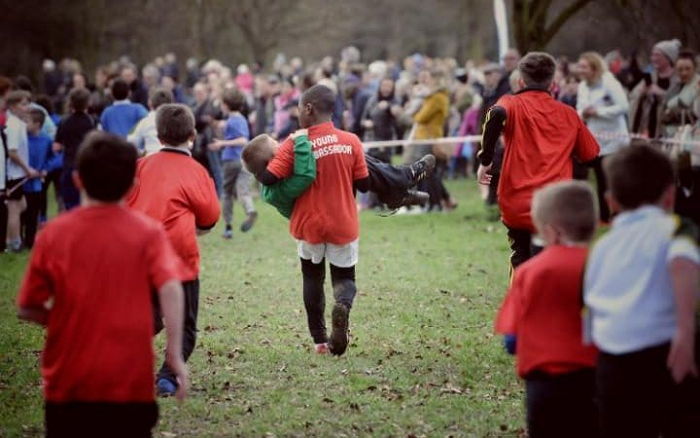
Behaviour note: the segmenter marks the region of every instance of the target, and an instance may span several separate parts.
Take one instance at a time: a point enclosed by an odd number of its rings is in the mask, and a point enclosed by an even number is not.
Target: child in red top
[[[484,125],[482,149],[479,154],[481,164],[478,171],[479,183],[489,185],[491,180],[490,172],[496,143],[502,132],[505,143],[505,149],[498,187],[498,199],[503,221],[507,228],[512,250],[511,267],[515,268],[534,254],[531,241],[534,228],[530,215],[530,204],[535,190],[553,182],[573,179],[573,156],[584,162],[590,162],[598,156],[599,145],[574,109],[558,101],[551,96],[550,91],[556,66],[554,59],[546,53],[531,52],[520,61],[518,67],[521,76],[519,84],[522,89],[513,95],[504,96],[488,111]]]
[[[304,298],[310,332],[318,352],[329,351],[339,356],[346,350],[348,341],[348,316],[356,293],[355,278],[355,266],[358,260],[359,236],[359,225],[354,190],[368,191],[369,185],[369,176],[362,146],[356,135],[335,128],[331,120],[335,103],[335,96],[331,90],[321,85],[310,87],[302,96],[300,103],[300,123],[302,128],[307,128],[317,166],[317,176],[311,186],[296,200],[290,222],[290,232],[298,242],[298,253],[301,259],[303,279]],[[259,179],[263,184],[270,185],[292,175],[294,159],[293,141],[289,139],[280,146],[264,173]],[[330,339],[326,336],[324,312],[325,304],[323,288],[326,258],[329,262],[335,300],[332,316],[333,326]]]
[[[139,160],[136,173],[136,183],[127,200],[129,206],[162,223],[176,252],[186,264],[186,270],[182,285],[185,293],[183,352],[186,361],[195,347],[199,291],[199,251],[196,235],[214,228],[220,213],[219,205],[213,181],[203,167],[191,157],[190,146],[195,137],[194,116],[189,108],[180,104],[166,104],[159,107],[156,114],[156,130],[163,147],[159,152]],[[177,385],[173,372],[165,362],[158,373],[157,386],[160,395],[171,395],[175,393]],[[163,327],[161,318],[156,313],[156,328],[159,332]]]
[[[584,345],[581,318],[583,273],[588,252],[587,247],[594,233],[597,221],[597,205],[591,188],[585,182],[571,181],[551,184],[535,193],[532,210],[534,221],[547,246],[542,252],[516,268],[512,284],[497,317],[496,332],[516,337],[517,374],[526,380],[526,399],[528,432],[530,437],[594,437],[597,433],[597,420],[594,402],[594,368],[598,351],[593,347]]]
[[[187,385],[187,370],[181,356],[183,299],[180,281],[182,266],[161,225],[146,216],[124,207],[121,200],[133,183],[137,156],[136,150],[126,142],[110,134],[94,133],[88,136],[78,155],[76,184],[83,190],[84,205],[51,221],[38,236],[17,300],[19,317],[46,326],[47,334],[41,367],[44,384],[47,436],[148,436],[157,419],[157,409],[154,399],[152,334],[153,330],[152,291],[157,289],[167,328],[167,361],[180,383],[179,398],[184,397]]]

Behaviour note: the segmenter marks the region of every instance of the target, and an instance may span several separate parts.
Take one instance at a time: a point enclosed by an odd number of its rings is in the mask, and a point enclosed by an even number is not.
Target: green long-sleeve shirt
[[[295,201],[313,182],[316,176],[316,162],[313,156],[311,143],[307,135],[299,135],[294,141],[294,165],[292,175],[272,185],[263,185],[261,193],[263,200],[276,208],[281,214],[287,218],[291,217],[292,212]]]

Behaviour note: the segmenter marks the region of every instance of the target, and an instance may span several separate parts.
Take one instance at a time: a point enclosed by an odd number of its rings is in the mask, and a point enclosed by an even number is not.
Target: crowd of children
[[[359,249],[359,226],[355,192],[371,191],[390,208],[429,202],[425,193],[411,189],[432,173],[436,159],[430,154],[406,166],[393,166],[363,151],[360,137],[337,126],[338,93],[332,81],[306,87],[301,95],[288,88],[283,96],[286,110],[293,106],[299,129],[278,145],[275,136],[254,130],[246,115],[247,94],[235,88],[219,90],[221,120],[176,103],[171,91],[153,88],[147,101],[152,112],[128,100],[135,92],[127,80],[115,79],[110,86],[114,102],[97,117],[90,113],[90,92],[79,86],[68,93],[69,113],[59,124],[53,140],[45,131],[47,113],[31,105],[31,93],[16,89],[4,95],[6,114],[2,153],[9,165],[2,167],[8,250],[34,247],[17,300],[20,317],[47,326],[47,340],[42,360],[47,436],[94,436],[99,427],[101,436],[149,436],[158,414],[154,394],[184,396],[188,387],[186,361],[195,349],[199,298],[199,248],[196,236],[213,228],[223,212],[225,238],[233,237],[233,198],[242,202],[246,215],[240,231],[249,231],[258,218],[249,189],[253,177],[262,184],[261,196],[290,220],[290,233],[297,242],[308,327],[316,352],[343,355],[348,346],[349,317],[356,293],[355,272]],[[592,246],[599,219],[599,202],[587,183],[573,181],[575,161],[592,162],[600,157],[599,143],[576,111],[551,97],[558,65],[550,55],[534,52],[517,62],[516,94],[496,96],[486,113],[478,180],[491,185],[501,135],[506,148],[501,148],[497,198],[513,249],[511,285],[496,319],[496,330],[506,336],[508,350],[517,356],[517,374],[525,379],[527,427],[530,437],[693,436],[700,428],[700,384],[697,366],[700,342],[696,336],[700,265],[696,225],[671,215],[677,190],[674,170],[667,156],[646,145],[620,149],[600,160],[608,190],[611,226]],[[61,204],[66,211],[37,233],[39,219],[46,210],[46,182],[55,180],[59,168]],[[152,336],[166,328],[166,359],[154,379]],[[334,298],[330,335],[326,329],[324,286],[328,261]],[[200,162],[212,152],[220,162],[223,201],[220,206],[212,161]],[[268,125],[279,128],[291,118],[272,112]],[[138,133],[137,148],[124,140]]]

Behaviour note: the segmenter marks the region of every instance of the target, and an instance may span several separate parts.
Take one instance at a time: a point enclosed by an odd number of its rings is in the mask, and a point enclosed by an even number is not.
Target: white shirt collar
[[[132,102],[128,99],[125,99],[121,100],[115,100],[113,103],[113,105],[124,105],[129,104]]]

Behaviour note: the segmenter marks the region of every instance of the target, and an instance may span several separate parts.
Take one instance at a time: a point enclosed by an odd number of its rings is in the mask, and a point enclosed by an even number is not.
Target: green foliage
[[[382,218],[371,212],[361,214],[362,239],[358,277],[358,295],[351,317],[352,341],[347,355],[340,358],[315,356],[307,330],[301,294],[301,278],[294,243],[287,233],[286,221],[268,206],[260,206],[260,220],[249,234],[236,234],[231,242],[220,239],[220,228],[202,239],[203,261],[198,345],[190,362],[192,385],[190,397],[182,406],[171,400],[160,400],[161,416],[156,437],[302,436],[516,436],[523,433],[522,387],[515,376],[512,360],[502,351],[500,338],[493,335],[492,321],[507,284],[507,244],[503,227],[498,222],[488,222],[474,183],[461,180],[448,184],[461,206],[452,213]],[[41,330],[15,320],[14,298],[27,256],[0,255],[0,430],[0,437],[41,436],[42,406],[37,359],[43,338]],[[158,337],[158,351],[162,351],[163,339]]]

